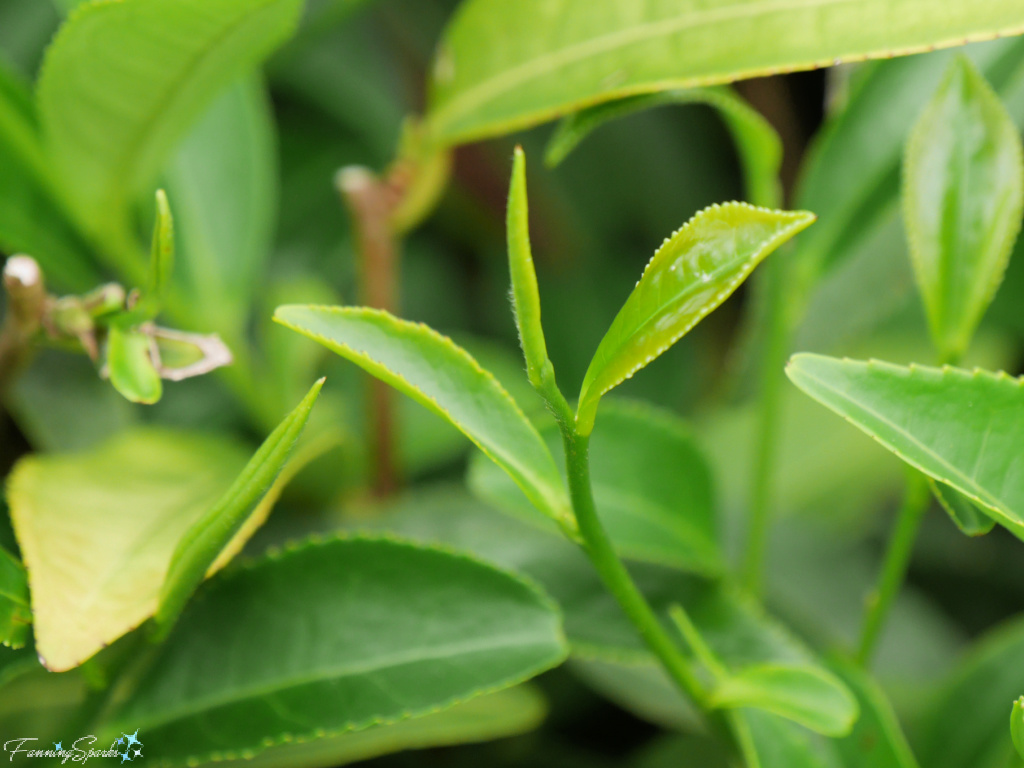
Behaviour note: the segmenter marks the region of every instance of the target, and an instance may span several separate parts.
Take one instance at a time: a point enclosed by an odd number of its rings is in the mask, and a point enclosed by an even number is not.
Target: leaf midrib
[[[250,699],[268,697],[289,689],[368,674],[422,662],[434,662],[474,653],[531,647],[544,648],[547,644],[534,633],[509,637],[508,633],[482,642],[478,640],[464,642],[448,643],[424,653],[421,649],[412,649],[353,664],[314,670],[304,675],[277,680],[272,683],[257,686],[236,688],[221,696],[191,698],[187,706],[177,709],[158,708],[160,717],[141,721],[145,727],[159,727],[218,708],[229,706]],[[539,661],[535,666],[543,665]]]

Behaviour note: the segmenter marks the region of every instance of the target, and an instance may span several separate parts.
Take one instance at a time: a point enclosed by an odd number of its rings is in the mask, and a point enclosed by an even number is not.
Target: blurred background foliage
[[[310,0],[298,34],[271,57],[262,76],[250,75],[226,89],[191,130],[162,174],[176,216],[181,267],[176,276],[193,302],[177,322],[188,330],[217,331],[230,342],[251,375],[227,372],[169,385],[155,407],[131,406],[98,378],[86,358],[43,352],[19,380],[0,428],[4,466],[27,451],[80,450],[137,422],[223,432],[253,444],[295,403],[318,372],[329,379],[313,421],[342,431],[340,445],[302,470],[249,548],[253,553],[307,531],[381,525],[381,502],[371,496],[364,378],[356,368],[268,321],[274,307],[285,302],[360,303],[352,229],[333,181],[337,169],[354,163],[381,169],[391,160],[406,115],[424,111],[426,70],[456,0]],[[651,110],[603,125],[555,170],[540,164],[552,126],[456,149],[451,182],[434,214],[403,243],[398,314],[448,333],[494,372],[528,413],[540,405],[525,381],[509,304],[503,211],[512,149],[520,141],[530,157],[531,226],[549,350],[565,391],[576,391],[594,348],[655,247],[698,209],[717,201],[743,198],[743,180],[730,134],[711,108],[690,104]],[[864,596],[873,582],[903,478],[900,461],[787,385],[767,591],[767,604],[810,644],[823,650],[855,643]],[[923,760],[942,751],[942,718],[950,715],[948,681],[964,677],[964,649],[1018,612],[1024,597],[1024,568],[1019,542],[1001,528],[978,540],[963,537],[943,514],[929,516],[875,667]],[[788,203],[812,208],[852,183],[879,145],[901,140],[950,57],[942,53],[748,81],[738,90],[776,126],[786,149],[783,177]],[[666,691],[636,698],[643,681],[601,661],[578,660],[539,679],[551,713],[539,729],[514,739],[379,758],[380,766],[717,766],[719,757],[696,737],[667,736],[660,726],[677,722],[677,704]],[[712,464],[716,491],[734,552],[751,475],[754,423],[751,380],[759,331],[756,284],[743,289],[642,375],[624,384],[617,396],[651,401],[688,419]],[[876,193],[898,183],[891,172],[864,182],[866,195],[833,267],[813,288],[796,336],[796,349],[905,362],[932,358],[895,200]],[[396,400],[398,464],[404,490],[388,509],[481,507],[462,487],[470,445],[442,421],[405,398]],[[29,84],[68,4],[36,0],[0,0],[0,64]],[[1017,253],[967,363],[1020,374],[1024,344],[1024,254]],[[1024,50],[1016,40],[970,45],[972,56],[1012,60],[1024,72]],[[1024,122],[1024,87],[1006,99],[1017,123]],[[1024,685],[1018,657],[1006,685],[1014,697]],[[19,710],[13,691],[0,704],[0,720]],[[62,274],[46,275],[54,289],[80,288]],[[103,263],[85,248],[87,271],[102,275]],[[5,520],[0,543],[16,548]]]

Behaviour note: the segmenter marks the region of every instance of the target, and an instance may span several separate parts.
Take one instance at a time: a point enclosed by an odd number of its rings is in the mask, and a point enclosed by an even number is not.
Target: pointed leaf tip
[[[763,259],[781,245],[814,222],[815,214],[805,211],[778,211],[737,202],[713,205],[699,212],[661,245],[601,342],[587,371],[579,398],[577,429],[584,435],[592,431],[599,399],[607,392],[658,357],[729,297]]]

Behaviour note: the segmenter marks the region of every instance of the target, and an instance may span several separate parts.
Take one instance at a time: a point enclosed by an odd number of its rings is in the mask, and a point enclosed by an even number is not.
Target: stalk
[[[904,496],[889,543],[878,585],[868,598],[864,623],[856,661],[865,668],[870,662],[883,627],[898,593],[905,579],[911,555],[923,517],[929,506],[930,490],[925,476],[916,470],[911,470],[906,483]]]

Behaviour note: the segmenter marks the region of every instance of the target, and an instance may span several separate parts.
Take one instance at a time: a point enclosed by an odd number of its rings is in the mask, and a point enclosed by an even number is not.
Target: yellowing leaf
[[[710,206],[698,213],[659,248],[601,342],[587,371],[579,398],[576,429],[587,435],[592,431],[599,400],[603,395],[660,355],[726,299],[767,255],[814,221],[811,213],[774,211],[740,203]]]

